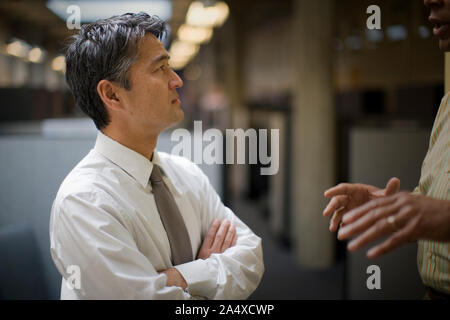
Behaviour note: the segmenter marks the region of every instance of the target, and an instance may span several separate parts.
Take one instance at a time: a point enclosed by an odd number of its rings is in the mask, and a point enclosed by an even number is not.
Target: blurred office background
[[[185,118],[179,126],[193,131],[193,121],[201,120],[203,128],[279,129],[280,168],[275,176],[260,175],[260,165],[202,165],[225,203],[262,238],[266,271],[260,286],[250,298],[257,299],[421,299],[424,292],[416,267],[416,244],[410,244],[381,258],[371,261],[365,258],[365,250],[350,254],[328,229],[328,220],[321,216],[327,201],[323,196],[324,190],[342,181],[359,182],[383,186],[392,175],[401,178],[403,189],[412,190],[418,182],[434,117],[444,94],[445,59],[432,32],[422,0],[259,0],[193,1],[189,0],[129,1],[88,1],[2,0],[0,4],[0,299],[59,299],[61,279],[50,257],[48,228],[51,205],[62,180],[93,146],[96,134],[94,124],[78,110],[64,79],[63,41],[76,31],[68,28],[74,24],[72,3],[78,5],[83,23],[104,14],[146,11],[158,14],[169,22],[171,32],[164,42],[171,53],[173,66],[185,82],[180,92]],[[381,267],[381,290],[370,290],[366,288],[367,267],[373,263]],[[374,4],[381,8],[381,30],[366,29],[367,7]],[[158,143],[159,150],[170,151],[173,144],[168,129]]]

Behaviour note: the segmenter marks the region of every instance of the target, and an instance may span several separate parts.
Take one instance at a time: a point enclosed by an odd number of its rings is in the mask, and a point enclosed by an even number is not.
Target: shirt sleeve
[[[411,193],[414,195],[427,195],[427,193],[424,189],[422,183],[423,183],[424,171],[427,166],[427,162],[433,163],[434,161],[430,159],[431,154],[439,135],[442,131],[437,128],[442,128],[444,124],[446,111],[448,107],[448,102],[450,95],[448,92],[443,98],[439,107],[433,126],[430,136],[428,149],[424,159],[421,166],[421,174],[418,185],[416,187]]]
[[[50,226],[51,255],[59,272],[66,279],[71,275],[66,273],[69,266],[77,266],[80,271],[80,284],[79,289],[74,288],[77,297],[84,299],[192,299],[191,295],[179,287],[166,287],[166,275],[157,273],[152,264],[138,249],[132,236],[121,219],[119,210],[112,198],[102,190],[68,195],[59,200],[55,200],[52,210],[52,215]]]
[[[246,299],[257,287],[261,280],[264,270],[261,239],[257,236],[228,208],[224,205],[207,178],[200,169],[196,167],[202,187],[202,229],[207,230],[215,218],[230,220],[236,227],[237,237],[237,241],[235,246],[229,248],[221,254],[213,254],[207,259],[200,259],[187,263],[181,265],[175,266],[185,279],[188,285],[187,290],[191,295],[205,297],[209,299]]]
[[[420,189],[420,185],[416,186],[415,188],[411,193],[411,194],[416,195],[421,195],[422,193]]]

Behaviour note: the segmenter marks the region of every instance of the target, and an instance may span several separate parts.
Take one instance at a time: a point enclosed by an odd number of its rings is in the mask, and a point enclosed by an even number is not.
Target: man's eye
[[[165,65],[161,65],[159,69],[163,71],[165,71],[166,67]]]

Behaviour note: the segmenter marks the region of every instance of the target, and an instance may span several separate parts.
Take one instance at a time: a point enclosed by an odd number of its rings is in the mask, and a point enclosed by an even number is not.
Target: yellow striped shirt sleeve
[[[413,192],[439,199],[450,200],[450,191],[449,187],[450,173],[450,125],[449,121],[450,111],[450,92],[442,100],[432,131],[428,151],[423,163],[419,184]],[[450,294],[450,258],[449,243],[425,240],[420,240],[418,246],[418,251],[417,260],[419,273],[425,285],[433,288],[439,291]]]

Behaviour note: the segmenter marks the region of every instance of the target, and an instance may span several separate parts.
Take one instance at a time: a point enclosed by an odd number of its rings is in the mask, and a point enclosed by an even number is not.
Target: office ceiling
[[[76,30],[69,30],[63,20],[46,7],[47,0],[0,0],[0,42],[10,41],[12,37],[24,40],[28,43],[34,45],[38,45],[51,52],[60,53],[64,45],[64,40],[78,31]],[[289,16],[292,12],[292,6],[293,0],[220,0],[226,2],[230,8],[230,16],[233,16],[238,28],[236,32],[245,32],[265,24],[269,20],[277,16]],[[193,0],[172,0],[172,17],[169,22],[172,40],[176,35],[178,29],[185,21],[187,11]],[[203,1],[214,1],[212,0],[200,0]]]
[[[0,3],[0,20],[9,26],[10,32],[14,31],[16,37],[29,38],[29,37],[45,39],[49,42],[59,43],[76,31],[69,30],[66,26],[65,22],[50,10],[46,6],[46,0],[2,0]],[[184,21],[187,10],[192,0],[172,0],[173,11],[170,26],[171,30],[176,31]]]

